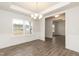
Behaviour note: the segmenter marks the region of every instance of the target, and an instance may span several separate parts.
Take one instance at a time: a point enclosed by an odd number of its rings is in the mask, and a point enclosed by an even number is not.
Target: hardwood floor
[[[44,42],[40,40],[36,40],[22,44],[10,47],[3,49],[0,50],[0,55],[3,56],[79,56],[79,53],[77,52],[72,51],[67,49],[65,49],[65,45],[64,41],[65,43],[64,37],[60,36],[58,36],[54,37],[51,41],[51,39],[46,39],[46,41]]]

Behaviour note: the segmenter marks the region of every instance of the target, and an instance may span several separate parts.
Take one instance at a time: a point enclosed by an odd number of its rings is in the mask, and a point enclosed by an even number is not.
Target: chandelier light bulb
[[[34,16],[33,18],[35,19],[38,18]]]
[[[35,15],[31,14],[31,18],[35,17],[33,16]]]
[[[44,16],[41,15],[39,15],[39,19],[40,19]]]
[[[39,14],[35,13],[35,17],[38,17],[38,15]]]

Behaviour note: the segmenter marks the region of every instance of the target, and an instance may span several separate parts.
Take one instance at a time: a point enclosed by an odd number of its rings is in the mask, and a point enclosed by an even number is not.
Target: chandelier
[[[41,19],[43,16],[41,14],[35,13],[36,14],[31,14],[31,18],[34,19]]]
[[[38,13],[35,13],[30,15],[32,19],[40,19],[44,16]],[[35,2],[35,3],[34,7],[38,10],[39,7],[38,2]]]

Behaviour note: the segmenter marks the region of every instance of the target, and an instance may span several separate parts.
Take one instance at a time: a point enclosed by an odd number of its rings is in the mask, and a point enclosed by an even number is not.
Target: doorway
[[[52,42],[57,43],[57,44],[62,46],[65,47],[65,13],[61,13],[63,14],[60,14],[46,18],[45,21],[45,33],[46,41],[52,40]]]

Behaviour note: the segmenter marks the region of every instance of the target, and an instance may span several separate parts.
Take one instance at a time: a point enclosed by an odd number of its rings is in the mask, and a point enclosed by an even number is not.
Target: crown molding
[[[47,9],[39,13],[42,14],[46,14],[50,12],[63,7],[70,4],[71,3],[73,2],[61,2],[57,4],[51,7],[50,7]]]

